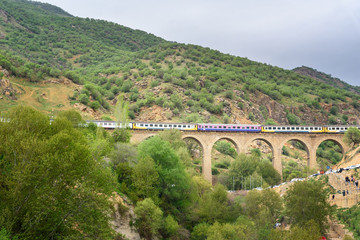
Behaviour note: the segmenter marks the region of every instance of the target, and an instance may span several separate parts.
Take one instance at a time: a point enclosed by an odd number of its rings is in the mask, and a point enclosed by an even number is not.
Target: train
[[[137,130],[162,130],[177,129],[183,131],[206,131],[229,132],[241,132],[276,133],[345,133],[349,127],[354,127],[360,129],[360,125],[323,125],[325,126],[317,125],[313,126],[293,125],[261,125],[239,124],[223,124],[201,123],[176,123],[142,122],[131,122],[124,124],[113,121],[99,120],[86,120],[86,124],[92,123],[98,126],[106,129],[127,128]]]

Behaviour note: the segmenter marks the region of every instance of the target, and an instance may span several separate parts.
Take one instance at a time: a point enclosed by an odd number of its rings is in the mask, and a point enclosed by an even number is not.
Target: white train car
[[[124,128],[132,128],[132,123],[128,123],[125,125],[121,124],[123,123],[118,124],[118,123],[114,121],[98,120],[87,120],[86,122],[87,124],[92,123],[96,124],[99,128],[100,127],[107,129]]]
[[[197,124],[191,123],[163,123],[145,122],[134,122],[133,125],[133,129],[150,130],[160,130],[177,129],[183,131],[196,131],[197,129]]]

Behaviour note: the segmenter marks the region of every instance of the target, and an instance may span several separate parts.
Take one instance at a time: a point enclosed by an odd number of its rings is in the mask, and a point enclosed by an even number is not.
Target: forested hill
[[[151,34],[106,21],[74,17],[60,9],[51,5],[21,0],[0,0],[0,65],[3,69],[4,78],[13,82],[14,91],[7,91],[5,95],[12,98],[2,102],[1,110],[16,105],[18,101],[30,104],[29,98],[34,98],[39,110],[55,113],[67,106],[75,107],[95,118],[114,118],[114,105],[119,94],[129,103],[129,114],[132,119],[141,121],[230,122],[234,123],[301,124],[353,124],[359,122],[360,110],[360,95],[356,92],[330,85],[295,72],[233,56],[199,46],[180,44],[166,41]],[[72,80],[77,85],[71,89],[72,93],[67,95],[67,103],[50,103],[52,89],[45,92],[44,87],[33,89],[41,82],[55,81],[63,78]],[[22,79],[30,82],[24,87]]]
[[[331,75],[321,72],[318,71],[312,68],[304,66],[303,66],[293,69],[293,71],[294,71],[305,76],[308,76],[314,79],[319,81],[339,88],[346,89],[355,93],[360,94],[360,87],[358,86],[353,86],[337,78],[331,76]]]

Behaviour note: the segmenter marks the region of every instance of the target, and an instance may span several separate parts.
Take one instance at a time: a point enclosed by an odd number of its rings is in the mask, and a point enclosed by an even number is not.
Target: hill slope
[[[303,66],[294,69],[292,70],[302,75],[310,77],[323,83],[329,84],[329,85],[340,88],[349,90],[350,91],[355,93],[360,94],[360,87],[353,86],[344,82],[337,78],[335,78],[328,74],[321,72],[318,71],[309,67]]]
[[[99,20],[76,18],[57,8],[50,5],[18,0],[0,0],[0,49],[0,64],[10,75],[8,79],[19,82],[23,80],[35,82],[46,82],[66,78],[77,84],[73,89],[73,94],[69,95],[68,103],[77,106],[84,111],[98,113],[92,117],[100,118],[112,115],[117,96],[122,96],[130,105],[130,117],[135,120],[148,121],[163,121],[257,123],[302,124],[353,124],[359,122],[360,110],[360,95],[356,92],[331,86],[295,72],[233,56],[198,46],[173,43],[139,30],[133,30],[114,23]],[[17,105],[16,100],[10,100],[12,105]]]

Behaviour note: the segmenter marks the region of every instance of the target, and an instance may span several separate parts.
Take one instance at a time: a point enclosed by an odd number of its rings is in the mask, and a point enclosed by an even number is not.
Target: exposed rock
[[[10,99],[15,100],[17,99],[16,94],[20,94],[20,92],[12,87],[12,86],[11,82],[7,79],[1,79],[0,82],[0,86],[2,91],[1,91],[3,95],[4,95]]]
[[[112,226],[113,224],[113,229],[118,233],[122,235],[127,239],[132,240],[139,240],[141,239],[139,234],[131,225],[131,223],[135,217],[134,210],[132,206],[127,203],[126,202],[126,198],[124,198],[120,197],[117,193],[114,193],[115,195],[112,200],[114,204],[114,208],[113,219],[111,222]]]
[[[254,102],[258,104],[260,106],[265,106],[267,110],[269,115],[268,117],[273,119],[280,124],[288,124],[288,120],[287,119],[285,110],[285,106],[277,102],[272,99],[267,95],[258,93],[254,100]],[[256,112],[253,112],[255,116],[256,117],[257,117],[255,113]],[[262,116],[261,112],[260,113]]]
[[[64,78],[56,79],[50,79],[43,82],[45,84],[61,84],[68,85],[72,83],[72,81],[68,79],[63,77]]]
[[[5,77],[9,77],[9,73],[7,69],[4,69],[1,65],[0,67],[0,72],[2,72],[3,73]],[[1,35],[1,32],[0,34]],[[1,39],[1,36],[0,37]]]

